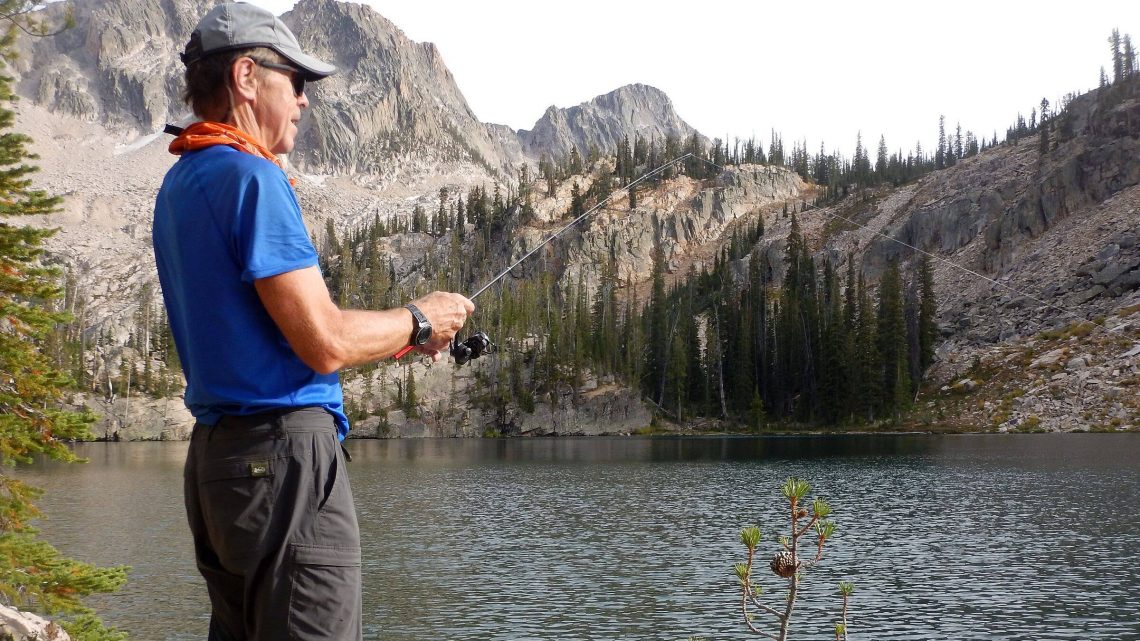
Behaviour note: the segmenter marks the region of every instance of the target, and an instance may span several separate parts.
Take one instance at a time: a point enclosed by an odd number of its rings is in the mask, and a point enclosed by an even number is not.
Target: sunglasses
[[[268,62],[251,57],[250,59],[256,64],[265,68],[284,72],[289,74],[295,96],[300,97],[304,92],[306,80],[302,71],[292,66]]]

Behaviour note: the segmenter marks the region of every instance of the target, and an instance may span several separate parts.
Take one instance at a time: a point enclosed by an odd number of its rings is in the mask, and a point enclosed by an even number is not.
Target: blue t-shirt
[[[225,415],[243,415],[290,407],[320,406],[334,416],[341,439],[349,432],[338,374],[319,375],[299,358],[263,306],[254,286],[255,280],[317,265],[318,259],[303,222],[297,199],[283,171],[270,161],[221,145],[183,154],[166,175],[154,206],[153,243],[158,272],[172,332],[187,382],[185,404],[200,423],[214,425]]]

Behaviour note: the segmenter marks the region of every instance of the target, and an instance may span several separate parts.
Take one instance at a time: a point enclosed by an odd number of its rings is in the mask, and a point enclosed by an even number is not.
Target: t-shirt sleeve
[[[235,232],[238,255],[242,269],[241,277],[244,283],[316,265],[318,258],[302,219],[300,208],[295,195],[284,175],[274,167],[268,170],[251,173],[242,191]]]

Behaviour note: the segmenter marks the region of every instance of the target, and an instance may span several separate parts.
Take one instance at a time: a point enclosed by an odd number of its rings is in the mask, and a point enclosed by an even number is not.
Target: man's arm
[[[380,311],[340,310],[333,301],[316,266],[253,281],[264,306],[293,349],[305,364],[323,375],[343,368],[380,360],[393,355],[408,344],[413,330],[412,314],[406,309],[400,308]],[[454,293],[434,292],[413,302],[431,322],[433,330],[431,339],[419,351],[436,359],[474,310],[474,304],[464,296]]]

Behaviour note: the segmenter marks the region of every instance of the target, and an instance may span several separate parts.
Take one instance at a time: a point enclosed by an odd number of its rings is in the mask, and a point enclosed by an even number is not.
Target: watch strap
[[[431,326],[426,316],[413,304],[409,303],[404,306],[412,313],[414,326],[409,342],[410,345],[420,345],[427,341],[417,341],[421,333],[422,328]]]

